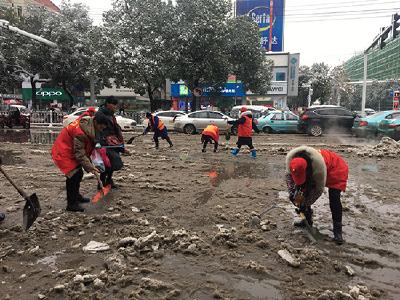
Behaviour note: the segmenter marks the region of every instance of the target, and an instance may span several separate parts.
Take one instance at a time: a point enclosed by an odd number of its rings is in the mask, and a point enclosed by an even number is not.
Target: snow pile
[[[400,156],[400,143],[388,137],[383,137],[379,144],[378,144],[374,146],[365,146],[358,150],[357,153],[358,156],[369,157],[387,157],[396,158]]]

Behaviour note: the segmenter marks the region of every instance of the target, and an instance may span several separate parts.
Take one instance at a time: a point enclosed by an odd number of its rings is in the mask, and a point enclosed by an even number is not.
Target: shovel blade
[[[104,187],[94,195],[92,199],[92,203],[96,203],[103,198],[109,193],[111,189],[111,185],[108,185]]]
[[[32,195],[25,199],[26,200],[25,205],[23,211],[23,226],[26,231],[32,226],[34,222],[40,214],[41,213],[41,209],[38,197],[37,197],[36,193],[32,194]]]

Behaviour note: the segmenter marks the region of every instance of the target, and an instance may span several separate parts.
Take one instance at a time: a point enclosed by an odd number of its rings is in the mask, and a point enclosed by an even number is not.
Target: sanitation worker
[[[238,126],[238,135],[237,148],[231,150],[231,155],[237,156],[241,148],[241,147],[245,145],[249,147],[251,154],[251,158],[256,158],[256,150],[253,145],[252,141],[253,129],[256,133],[260,132],[256,125],[252,115],[252,112],[247,110],[247,108],[243,107],[240,110],[241,114],[239,119],[235,121],[228,121],[229,124]]]
[[[342,214],[341,193],[346,190],[348,175],[348,166],[344,159],[334,152],[327,150],[317,150],[311,147],[303,146],[291,150],[287,155],[286,160],[286,179],[289,192],[289,200],[298,207],[297,212],[304,212],[305,219],[294,223],[295,226],[304,227],[306,219],[311,226],[313,222],[312,218],[313,212],[311,205],[321,196],[327,186],[329,190],[329,201],[333,224],[334,241],[339,245],[343,243],[342,232]]]
[[[218,147],[219,135],[219,129],[217,126],[213,125],[209,125],[203,130],[201,140],[203,144],[202,152],[205,153],[206,151],[207,144],[210,143],[210,144],[214,143],[214,152],[217,152]]]
[[[80,205],[80,203],[90,202],[90,199],[84,197],[79,193],[80,183],[83,177],[83,172],[82,168],[87,172],[97,175],[98,171],[91,161],[90,156],[94,148],[96,133],[100,133],[107,125],[107,119],[101,116],[91,117],[87,116],[73,122],[63,129],[55,141],[52,148],[52,157],[55,164],[66,176],[67,204],[66,210],[73,212],[82,212],[85,210]]]
[[[145,135],[150,131],[154,131],[153,139],[155,143],[155,148],[158,149],[159,147],[159,138],[164,139],[169,143],[170,147],[173,147],[173,144],[171,140],[168,135],[168,131],[166,126],[164,124],[159,118],[158,116],[154,116],[149,112],[146,113],[146,117],[148,120],[148,126],[143,133]]]
[[[120,154],[122,152],[129,154],[128,150],[123,147],[117,147],[124,145],[124,141],[121,128],[118,124],[115,115],[116,110],[117,112],[118,101],[115,97],[111,96],[106,98],[105,104],[99,108],[98,112],[96,112],[95,116],[100,116],[107,120],[107,126],[97,138],[102,146],[110,146],[116,148],[107,148],[107,155],[109,159],[111,164],[111,168],[106,168],[105,172],[102,172],[100,176],[103,186],[110,185],[113,189],[117,189],[118,185],[114,183],[112,176],[114,172],[122,169],[123,163]],[[102,188],[99,185],[98,189]]]

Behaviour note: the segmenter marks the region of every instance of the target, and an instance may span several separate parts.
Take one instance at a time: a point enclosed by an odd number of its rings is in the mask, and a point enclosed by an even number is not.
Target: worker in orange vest
[[[219,135],[219,129],[217,126],[213,125],[209,125],[203,130],[201,140],[203,144],[202,152],[205,153],[206,151],[207,144],[210,143],[210,144],[214,143],[214,152],[217,152],[218,147]]]
[[[159,138],[164,139],[169,143],[170,147],[173,147],[173,144],[171,140],[168,135],[168,131],[166,126],[164,124],[159,118],[158,116],[153,116],[150,112],[146,112],[146,117],[149,121],[148,122],[148,126],[143,133],[144,135],[148,133],[149,131],[153,131],[154,132],[153,139],[154,140],[156,149],[160,148],[159,147]]]
[[[58,136],[53,145],[51,154],[54,162],[66,177],[67,203],[66,211],[79,212],[85,211],[80,205],[80,203],[90,202],[90,199],[84,197],[79,193],[80,183],[83,177],[83,172],[82,167],[87,172],[98,174],[99,172],[89,159],[94,149],[94,141],[97,133],[101,132],[107,125],[107,118],[100,116],[93,117],[87,116],[73,122],[63,129]]]
[[[255,121],[253,119],[252,112],[247,110],[247,108],[243,107],[239,110],[241,111],[240,118],[235,121],[228,121],[229,124],[236,125],[238,126],[238,135],[237,148],[233,149],[231,152],[232,155],[237,156],[240,150],[243,145],[247,145],[250,150],[252,158],[256,158],[256,150],[253,145],[252,141],[253,129],[256,133],[260,132],[256,125]]]

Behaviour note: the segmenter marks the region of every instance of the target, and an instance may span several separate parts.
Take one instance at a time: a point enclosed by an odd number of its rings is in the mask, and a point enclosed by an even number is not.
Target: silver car
[[[234,121],[235,119],[229,117],[220,112],[210,111],[198,111],[187,114],[188,115],[177,116],[174,123],[174,130],[179,132],[183,132],[187,134],[193,134],[197,132],[200,132],[208,126],[212,124],[217,126],[221,131],[226,131],[228,130],[234,133],[234,129],[232,129],[232,126],[228,124],[228,121]]]

